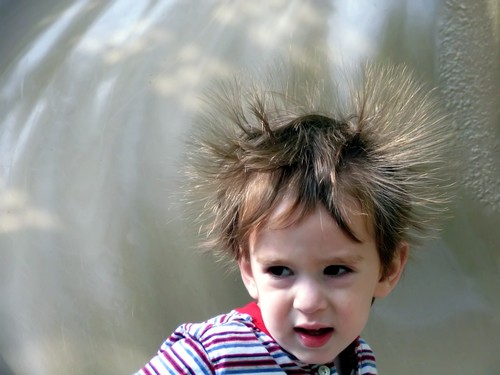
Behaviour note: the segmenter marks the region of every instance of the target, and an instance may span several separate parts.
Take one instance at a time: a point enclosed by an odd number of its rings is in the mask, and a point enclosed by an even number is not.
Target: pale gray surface
[[[416,254],[399,289],[385,301],[377,301],[366,336],[378,355],[380,374],[497,374],[500,363],[498,354],[500,330],[500,245],[497,232],[500,227],[499,157],[500,81],[500,4],[498,0],[462,1],[314,1],[126,1],[2,0],[0,4],[0,251],[0,374],[130,374],[151,357],[168,334],[179,322],[203,319],[248,301],[236,274],[226,274],[220,266],[192,251],[193,240],[181,222],[179,208],[173,204],[182,137],[189,131],[191,115],[196,111],[196,94],[214,78],[225,76],[245,67],[263,67],[276,56],[291,49],[297,54],[328,46],[334,62],[379,58],[407,62],[425,78],[441,85],[448,107],[456,112],[464,166],[455,219],[448,223],[441,237]]]

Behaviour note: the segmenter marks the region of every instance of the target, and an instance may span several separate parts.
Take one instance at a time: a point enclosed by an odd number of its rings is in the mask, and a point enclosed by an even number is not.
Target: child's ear
[[[253,299],[258,300],[258,292],[251,265],[250,261],[246,257],[242,257],[238,262],[239,267],[242,280],[249,294]]]
[[[382,298],[388,295],[394,288],[397,284],[400,278],[402,273],[408,257],[409,246],[407,242],[401,242],[397,249],[394,258],[388,268],[379,281],[375,290],[374,297],[377,298]]]

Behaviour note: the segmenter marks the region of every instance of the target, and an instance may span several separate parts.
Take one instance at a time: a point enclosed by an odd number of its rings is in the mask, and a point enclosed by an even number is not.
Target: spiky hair
[[[373,225],[382,266],[388,266],[399,243],[404,240],[412,243],[434,231],[448,200],[445,155],[445,150],[450,134],[448,122],[432,92],[417,81],[407,67],[366,64],[354,74],[344,71],[335,74],[305,65],[287,71],[283,64],[263,79],[240,76],[231,81],[217,84],[206,96],[206,104],[192,132],[187,171],[190,202],[200,203],[199,223],[205,244],[210,248],[237,259],[247,256],[247,243],[250,233],[268,221],[271,214],[285,196],[293,201],[285,217],[287,225],[304,217],[320,203],[329,211],[338,224],[354,240],[358,240],[350,228],[347,212],[350,200],[354,199]]]

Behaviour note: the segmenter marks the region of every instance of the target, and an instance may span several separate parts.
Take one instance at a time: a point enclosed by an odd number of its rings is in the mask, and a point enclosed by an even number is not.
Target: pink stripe
[[[187,344],[196,352],[198,356],[205,364],[207,368],[213,370],[213,368],[212,364],[208,361],[207,357],[207,353],[205,351],[201,351],[198,346],[199,345],[194,344],[193,340],[186,340],[186,344]]]
[[[164,351],[166,352],[162,352],[163,357],[164,357],[171,366],[174,367],[177,372],[181,373],[182,368],[179,366],[176,360],[170,353],[174,354],[181,363],[187,368],[189,367],[187,365],[177,353],[172,351],[168,352]]]
[[[264,359],[259,361],[257,360],[247,360],[243,359],[239,361],[232,361],[229,363],[225,362],[217,364],[213,367],[217,370],[220,369],[229,368],[233,368],[237,367],[242,368],[257,368],[261,366],[271,366],[276,365],[276,361],[269,359]]]
[[[255,334],[252,332],[250,332],[242,330],[234,330],[236,331],[231,331],[215,332],[209,335],[205,336],[204,335],[204,339],[208,339],[219,336],[229,336],[233,335],[242,336],[240,335],[250,336],[254,338],[255,338]]]
[[[242,342],[253,342],[255,341],[255,337],[240,337],[232,336],[234,337],[229,337],[215,338],[212,340],[206,343],[207,348],[208,347],[213,346],[219,344],[235,343]]]

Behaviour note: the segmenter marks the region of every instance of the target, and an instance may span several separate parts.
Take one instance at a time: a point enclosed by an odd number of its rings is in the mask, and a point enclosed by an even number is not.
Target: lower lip
[[[322,347],[324,345],[329,341],[333,333],[333,330],[321,334],[319,335],[312,335],[302,331],[296,331],[297,334],[301,342],[305,347],[314,348]]]

